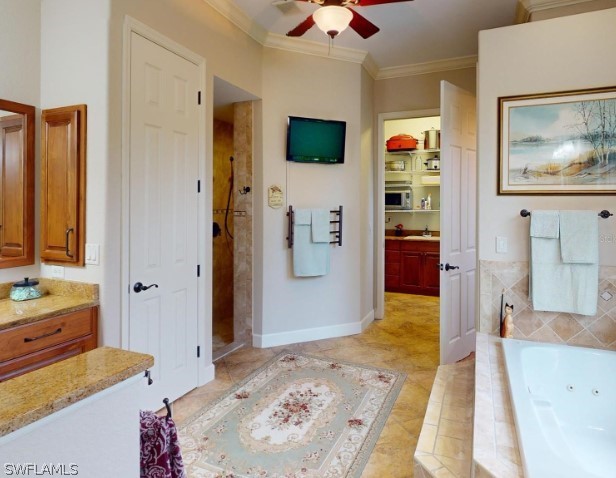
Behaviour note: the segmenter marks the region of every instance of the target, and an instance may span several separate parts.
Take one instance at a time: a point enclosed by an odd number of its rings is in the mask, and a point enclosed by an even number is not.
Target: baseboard
[[[211,363],[204,367],[200,367],[199,369],[198,386],[202,386],[211,381],[215,379],[215,364]]]
[[[358,334],[362,332],[365,328],[374,318],[374,311],[368,314],[360,321],[352,323],[306,329],[297,330],[286,332],[267,334],[262,335],[253,333],[253,346],[259,348],[266,348],[303,342],[307,342],[324,339]]]
[[[375,311],[373,308],[361,321],[361,330],[364,331],[375,319]]]

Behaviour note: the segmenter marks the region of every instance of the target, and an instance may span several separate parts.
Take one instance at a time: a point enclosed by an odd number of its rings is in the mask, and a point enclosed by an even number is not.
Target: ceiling
[[[514,24],[518,0],[415,0],[397,3],[352,8],[379,27],[380,31],[368,39],[361,38],[356,32],[349,28],[334,39],[332,51],[350,49],[368,53],[376,72],[392,69],[453,59],[467,58],[472,62],[468,66],[474,65],[474,57],[477,53],[479,31]],[[317,4],[290,0],[205,0],[224,14],[235,11],[244,16],[243,21],[234,21],[247,31],[263,43],[299,50],[303,48],[314,49],[316,44],[327,48],[329,37],[315,26],[300,38],[285,37],[286,32],[292,29],[318,8]]]

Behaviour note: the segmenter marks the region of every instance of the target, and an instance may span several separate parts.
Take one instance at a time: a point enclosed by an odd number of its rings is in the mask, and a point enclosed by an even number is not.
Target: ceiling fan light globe
[[[321,7],[313,13],[313,18],[318,28],[332,38],[346,29],[353,18],[352,12],[347,8],[339,6],[327,6],[325,7]]]

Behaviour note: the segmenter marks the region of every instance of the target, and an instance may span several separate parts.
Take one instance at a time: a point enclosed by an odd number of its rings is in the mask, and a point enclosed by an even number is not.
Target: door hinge
[[[197,346],[197,358],[200,358],[200,346]]]
[[[197,94],[198,98],[197,98],[198,100],[198,105],[201,105],[201,91],[198,91],[198,96]]]
[[[200,193],[201,191],[201,181],[199,180],[197,180],[197,192]]]
[[[200,277],[200,265],[197,265],[197,277]]]

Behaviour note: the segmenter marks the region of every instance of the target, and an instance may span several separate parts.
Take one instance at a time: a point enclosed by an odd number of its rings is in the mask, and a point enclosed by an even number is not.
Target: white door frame
[[[375,202],[376,207],[375,216],[375,241],[374,239],[375,249],[376,265],[375,272],[376,276],[375,280],[376,290],[375,318],[380,319],[384,318],[385,285],[384,281],[385,261],[385,206],[384,202],[385,188],[385,153],[384,122],[388,120],[403,119],[434,116],[440,116],[441,112],[439,108],[432,109],[384,113],[378,114],[377,123],[377,150],[376,185],[375,191],[377,196]]]
[[[208,244],[206,208],[207,184],[212,184],[205,179],[207,174],[206,161],[206,110],[205,106],[206,62],[204,58],[130,16],[125,16],[123,36],[122,131],[122,172],[121,271],[121,347],[127,350],[129,346],[129,294],[130,282],[129,278],[130,266],[129,256],[130,194],[130,75],[131,56],[130,39],[133,32],[145,38],[196,65],[199,70],[199,88],[201,96],[202,107],[198,109],[198,162],[202,188],[202,193],[198,195],[198,258],[201,269],[197,296],[198,304],[198,334],[202,352],[198,364],[198,385],[203,385],[214,378],[214,368],[211,355],[211,323],[208,328],[206,311],[211,309],[211,290],[206,294],[206,285],[212,281],[207,279],[211,273],[211,267],[207,267],[206,259],[211,256],[211,239]]]

